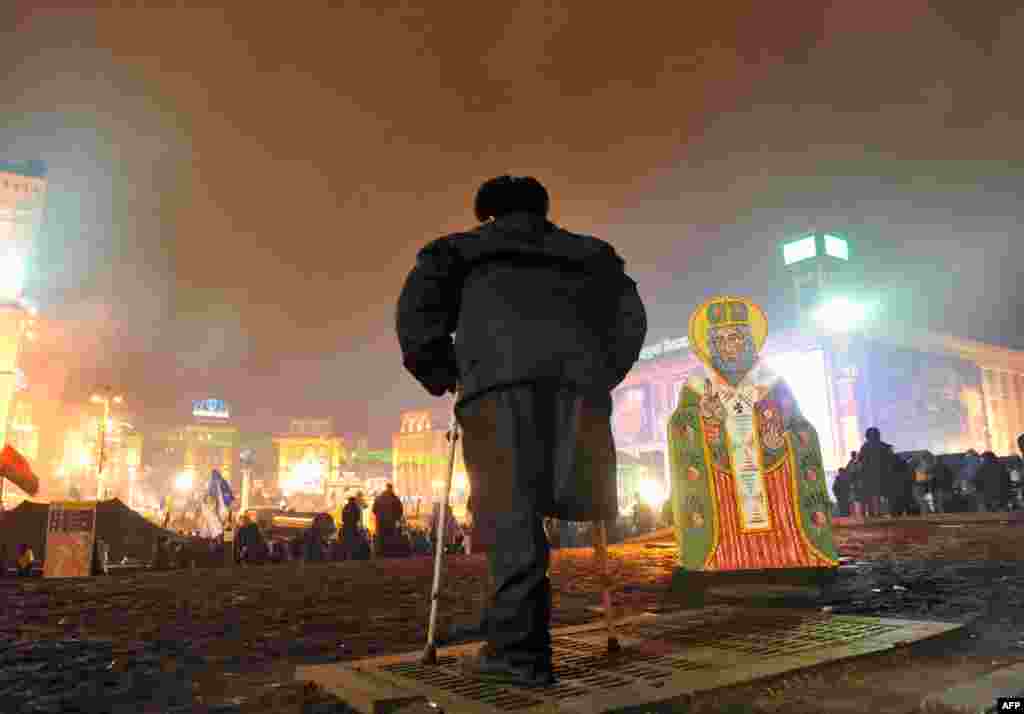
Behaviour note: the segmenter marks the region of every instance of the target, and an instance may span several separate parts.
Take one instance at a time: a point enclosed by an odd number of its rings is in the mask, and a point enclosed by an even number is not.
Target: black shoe
[[[479,622],[475,624],[470,624],[454,625],[439,644],[446,645],[465,643],[482,640],[486,637],[484,629]]]
[[[513,664],[501,658],[490,655],[485,645],[478,654],[465,657],[460,662],[460,669],[463,675],[475,679],[498,683],[527,687],[542,687],[554,685],[555,681],[551,668],[530,664]]]

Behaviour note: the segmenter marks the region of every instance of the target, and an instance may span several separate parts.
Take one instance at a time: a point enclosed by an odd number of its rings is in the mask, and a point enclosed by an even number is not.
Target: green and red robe
[[[831,531],[831,511],[818,437],[812,425],[803,417],[787,385],[765,367],[757,367],[735,387],[715,376],[709,379],[691,378],[682,389],[678,406],[669,423],[668,432],[673,484],[673,511],[682,567],[692,570],[721,571],[774,568],[835,567],[838,562]]]

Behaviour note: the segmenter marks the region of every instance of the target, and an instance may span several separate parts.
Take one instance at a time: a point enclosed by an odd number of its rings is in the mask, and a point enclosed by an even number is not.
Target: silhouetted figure
[[[315,516],[310,526],[304,533],[302,539],[302,557],[308,562],[321,562],[327,560],[328,548],[328,541],[333,534],[335,527],[329,515],[321,513]]]
[[[838,471],[837,475],[833,483],[833,493],[837,502],[839,516],[846,517],[850,515],[851,476],[847,468],[841,467]]]
[[[384,491],[380,493],[374,501],[373,510],[377,526],[378,555],[388,556],[400,549],[395,545],[399,537],[398,524],[403,516],[403,506],[400,500],[394,492],[392,484],[388,483]]]
[[[360,535],[359,530],[362,518],[362,512],[357,498],[353,496],[348,498],[346,505],[342,510],[342,525],[340,537],[343,548],[343,558],[348,559],[353,559],[358,549]]]
[[[973,449],[969,449],[965,454],[960,475],[960,480],[962,488],[966,493],[975,494],[977,486],[976,481],[976,475],[981,466],[982,460],[977,451]]]
[[[981,455],[981,464],[975,476],[978,497],[977,501],[978,511],[983,512],[996,512],[1006,510],[1008,506],[1010,485],[1010,475],[1008,470],[997,458],[993,452],[988,451]]]
[[[473,543],[488,550],[497,587],[487,613],[487,647],[463,665],[465,674],[531,684],[551,681],[549,549],[541,519],[545,516],[574,520],[613,520],[616,516],[615,453],[611,430],[611,393],[637,360],[646,335],[646,315],[634,283],[625,274],[623,261],[610,245],[598,239],[565,231],[547,220],[548,192],[536,179],[502,176],[482,184],[474,204],[481,226],[435,240],[422,249],[402,291],[397,309],[397,330],[405,366],[434,397],[462,388],[457,415],[463,430],[463,454],[475,501]]]
[[[928,479],[929,490],[932,495],[932,501],[935,511],[939,513],[949,512],[952,504],[955,475],[950,467],[932,454],[926,454],[925,468]]]
[[[865,434],[866,441],[859,452],[861,497],[866,517],[877,517],[883,513],[883,484],[889,487],[884,489],[890,493],[895,492],[892,475],[896,459],[891,445],[881,441],[880,431],[874,427],[870,427]],[[905,487],[900,482],[898,490],[902,492]]]
[[[243,516],[236,536],[237,558],[239,562],[250,563],[256,563],[264,561],[267,557],[267,548],[263,534],[258,525],[247,516]]]

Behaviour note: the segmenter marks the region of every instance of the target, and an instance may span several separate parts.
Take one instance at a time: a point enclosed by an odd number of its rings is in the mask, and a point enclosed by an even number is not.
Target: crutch
[[[459,427],[454,409],[460,393],[458,387],[453,397],[452,413],[448,433],[448,439],[450,443],[448,466],[444,489],[444,496],[439,513],[435,536],[435,556],[427,639],[427,643],[421,658],[423,664],[437,665],[436,640],[436,626],[441,583],[442,558],[445,547],[444,539],[456,453],[456,446],[459,436]]]
[[[599,562],[600,574],[602,585],[602,597],[607,637],[607,645],[609,653],[614,653],[620,651],[621,647],[615,632],[615,628],[611,594],[612,584],[608,568],[608,549],[606,521],[600,520],[597,524],[597,541],[595,545],[595,551]]]

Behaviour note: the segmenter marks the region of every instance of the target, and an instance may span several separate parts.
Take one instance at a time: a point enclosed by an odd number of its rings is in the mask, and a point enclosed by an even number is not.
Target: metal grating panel
[[[730,685],[872,651],[886,650],[898,642],[911,642],[955,629],[960,626],[807,612],[709,608],[702,611],[632,617],[616,626],[622,651],[608,654],[605,633],[600,625],[565,628],[553,633],[552,644],[556,684],[546,688],[525,688],[475,681],[461,675],[457,657],[474,652],[480,645],[464,645],[441,649],[438,667],[419,664],[419,653],[361,661],[347,667],[355,671],[381,677],[402,691],[417,692],[440,704],[448,714],[463,712],[542,712],[557,707],[560,711],[594,714],[630,705],[658,702],[689,692]]]
[[[799,616],[786,616],[777,618],[745,617],[726,619],[718,622],[676,627],[668,627],[653,625],[634,625],[621,628],[622,635],[635,638],[665,640],[688,647],[709,647],[741,652],[756,656],[793,655],[820,648],[845,645],[875,636],[894,632],[901,627],[872,619],[814,614]]]

